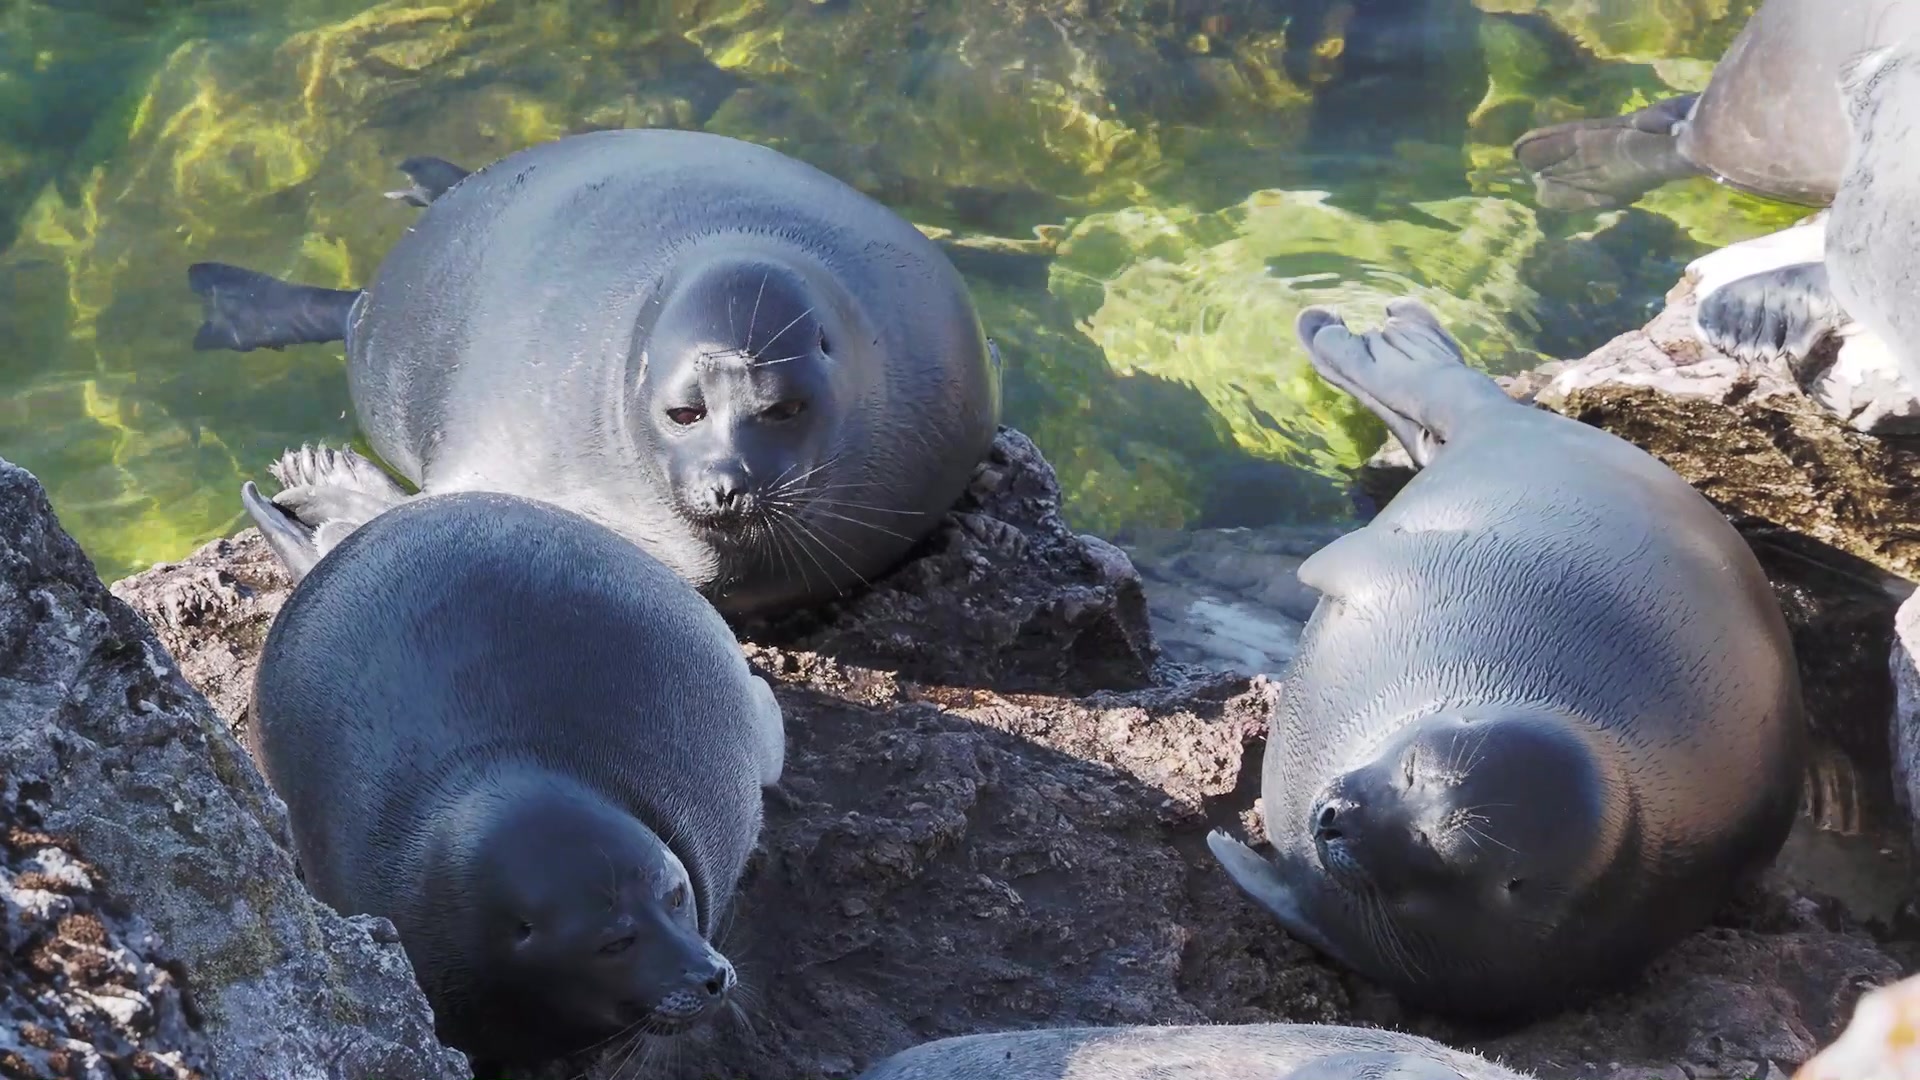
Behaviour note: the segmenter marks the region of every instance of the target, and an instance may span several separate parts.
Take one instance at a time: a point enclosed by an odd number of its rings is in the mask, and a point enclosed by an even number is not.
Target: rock
[[[128,1076],[169,1068],[212,1077],[350,1078],[465,1077],[464,1059],[433,1042],[431,1016],[397,944],[375,942],[375,920],[344,920],[313,900],[295,877],[282,805],[143,621],[101,585],[85,555],[57,523],[38,480],[17,466],[0,462],[0,782],[7,829],[7,933],[46,966],[29,970],[30,986],[0,1002],[35,1011],[7,1035],[46,1053],[50,1049],[36,1031],[80,1040],[68,1063],[124,1061]],[[89,990],[93,1009],[67,1007]],[[179,989],[192,995],[192,1010],[178,1007]]]
[[[98,889],[98,872],[75,854],[71,845],[35,830],[38,817],[19,784],[6,783],[0,791],[0,943],[13,961],[0,974],[0,1073],[23,1080],[66,1078],[105,1080],[131,1074],[154,1080],[200,1080],[208,1076],[206,1037],[188,1019],[189,1012],[165,949],[142,919],[116,912]]]
[[[1156,658],[1140,576],[1122,552],[1106,542],[1078,537],[1060,516],[1061,492],[1053,471],[1027,436],[1004,427],[949,520],[910,561],[850,600],[773,621],[745,624],[739,628],[749,639],[886,667],[912,679],[997,688],[1080,692],[1145,687]]]
[[[773,681],[788,722],[788,768],[720,946],[737,961],[746,991],[741,1013],[662,1047],[612,1046],[600,1061],[554,1063],[546,1076],[606,1080],[659,1053],[711,1076],[845,1077],[904,1047],[946,1035],[1042,1025],[1291,1021],[1332,1021],[1397,1026],[1497,1057],[1548,1080],[1611,1078],[1761,1076],[1774,1063],[1791,1069],[1834,1035],[1861,988],[1897,978],[1902,965],[1838,903],[1771,879],[1621,992],[1513,1032],[1472,1032],[1414,1013],[1288,938],[1225,879],[1204,846],[1210,827],[1250,830],[1258,793],[1258,763],[1277,686],[1268,679],[1151,661],[1137,574],[1125,553],[1060,525],[1053,472],[1021,435],[1007,431],[955,519],[908,564],[832,611],[750,630],[745,651]],[[261,625],[285,588],[260,570],[264,544],[250,531],[119,585],[119,591],[171,626],[187,670],[245,686]],[[1135,543],[1150,574],[1170,565],[1209,588],[1252,590],[1318,542],[1301,535],[1226,530],[1188,542]],[[167,598],[198,597],[174,617]],[[1261,557],[1231,558],[1241,539]]]
[[[1913,1035],[1920,1022],[1920,976],[1868,992],[1861,999],[1842,1037],[1794,1074],[1793,1080],[1920,1080],[1920,1043]]]
[[[1890,651],[1889,666],[1894,692],[1894,705],[1890,735],[1894,796],[1910,821],[1914,820],[1916,809],[1920,809],[1920,658],[1920,593],[1915,593],[1899,606],[1894,619],[1894,642]],[[1920,823],[1916,823],[1914,833],[1915,841],[1920,843]]]

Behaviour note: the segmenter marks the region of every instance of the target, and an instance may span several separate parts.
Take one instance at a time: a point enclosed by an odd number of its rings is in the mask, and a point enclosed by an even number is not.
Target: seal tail
[[[1320,306],[1307,308],[1297,317],[1296,330],[1317,372],[1380,417],[1419,467],[1429,464],[1443,446],[1457,435],[1472,413],[1495,404],[1515,405],[1493,380],[1467,364],[1459,346],[1429,309],[1408,297],[1388,302],[1385,326],[1359,336],[1351,332],[1338,314]]]
[[[188,284],[202,299],[204,319],[192,343],[197,350],[223,349],[244,352],[260,348],[280,349],[288,345],[344,341],[352,307],[362,294],[362,290],[339,290],[288,283],[259,272],[218,262],[201,262],[188,267]]]
[[[1522,135],[1512,146],[1515,157],[1534,179],[1538,203],[1552,209],[1601,209],[1627,205],[1658,186],[1700,171],[1679,153],[1679,135],[1699,95],[1674,97],[1620,117],[1581,120],[1535,129]]]
[[[250,480],[242,488],[242,503],[272,549],[296,584],[338,543],[372,518],[408,499],[407,493],[372,462],[351,450],[304,446],[286,453],[268,469],[283,488],[269,501]]]
[[[468,176],[470,171],[443,159],[427,156],[415,156],[405,160],[397,167],[413,182],[408,188],[384,193],[385,198],[404,201],[419,208],[427,206]]]

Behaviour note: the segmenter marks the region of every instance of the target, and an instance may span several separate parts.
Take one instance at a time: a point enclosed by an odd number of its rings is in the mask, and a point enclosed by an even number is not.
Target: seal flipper
[[[271,550],[288,572],[292,582],[297,585],[319,560],[320,555],[315,544],[313,531],[261,494],[253,481],[245,481],[241,494],[242,503]]]
[[[443,159],[429,156],[415,156],[405,160],[397,167],[413,182],[407,189],[385,192],[385,198],[404,201],[419,208],[427,206],[468,176],[470,171]]]
[[[1790,265],[1729,281],[1700,298],[1694,317],[1694,332],[1708,345],[1745,363],[1760,363],[1776,359],[1783,360],[1796,371],[1822,343],[1840,333],[1850,320],[1833,295],[1825,262],[1809,262]]]
[[[1245,844],[1217,828],[1207,835],[1208,847],[1230,879],[1252,899],[1276,918],[1287,933],[1323,953],[1345,963],[1344,955],[1308,921],[1292,889],[1281,876],[1278,867]]]
[[[202,262],[189,266],[188,279],[191,289],[202,298],[204,319],[193,340],[195,350],[223,349],[244,352],[260,348],[280,349],[288,345],[324,343],[344,340],[353,306],[362,294],[362,290],[342,290],[292,284],[256,271],[217,262]]]
[[[361,525],[408,498],[407,493],[372,462],[353,451],[304,446],[284,455],[268,469],[283,487],[270,501],[250,482],[243,488],[243,504],[296,583],[330,550]]]
[[[775,787],[783,774],[785,745],[784,716],[768,682],[756,673],[748,676],[757,709],[755,719],[755,732],[758,737],[757,751],[760,768],[760,781],[763,788]]]
[[[1457,344],[1428,309],[1416,301],[1404,298],[1388,302],[1386,324],[1379,330],[1354,335],[1339,316],[1326,308],[1310,307],[1301,312],[1295,326],[1315,369],[1328,381],[1348,392],[1382,419],[1418,466],[1427,466],[1470,414],[1492,404],[1516,405],[1490,378],[1468,366]]]
[[[1668,99],[1629,114],[1614,117],[1579,120],[1524,132],[1512,147],[1516,159],[1533,177],[1538,202],[1549,209],[1603,209],[1630,204],[1655,187],[1700,172],[1680,153],[1678,137],[1699,96],[1695,94]]]

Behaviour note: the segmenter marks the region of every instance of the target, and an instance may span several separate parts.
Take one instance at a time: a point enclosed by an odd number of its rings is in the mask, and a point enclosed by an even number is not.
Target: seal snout
[[[678,985],[662,997],[652,1009],[650,1017],[657,1023],[677,1029],[692,1026],[724,1003],[737,983],[737,975],[729,961],[709,949],[707,955],[691,962],[681,971]]]

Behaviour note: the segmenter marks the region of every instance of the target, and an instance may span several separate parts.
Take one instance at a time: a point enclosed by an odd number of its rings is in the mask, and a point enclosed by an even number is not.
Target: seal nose
[[[744,473],[735,469],[714,469],[708,476],[705,487],[706,510],[717,516],[734,516],[745,512],[750,508],[752,500],[750,488]]]
[[[704,1005],[719,1001],[726,996],[736,984],[736,975],[731,964],[722,957],[714,955],[690,966],[683,974],[684,985]]]
[[[1348,798],[1338,795],[1327,795],[1318,800],[1310,812],[1310,829],[1313,840],[1318,844],[1342,838],[1346,835],[1345,831],[1360,812],[1358,805]]]

